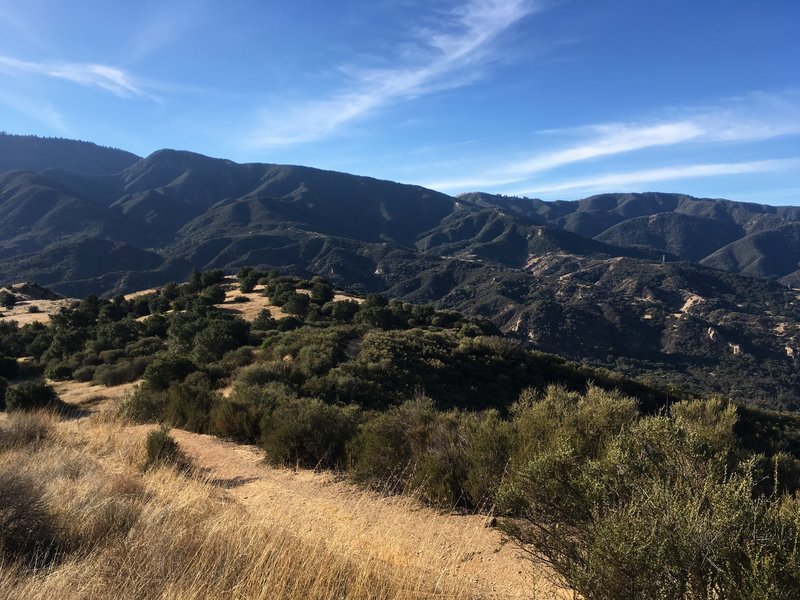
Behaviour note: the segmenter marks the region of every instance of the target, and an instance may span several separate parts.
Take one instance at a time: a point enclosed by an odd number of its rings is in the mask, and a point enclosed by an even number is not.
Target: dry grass
[[[5,308],[0,309],[0,320],[7,321],[15,321],[21,326],[36,322],[48,323],[50,320],[50,315],[58,312],[60,308],[68,306],[76,300],[72,299],[60,299],[58,300],[23,300],[18,302],[11,309]],[[39,312],[29,313],[30,306],[36,306]]]
[[[229,498],[225,488],[201,475],[187,476],[167,467],[142,472],[144,428],[133,428],[110,417],[91,418],[81,431],[58,425],[54,417],[36,414],[16,416],[18,429],[47,430],[36,445],[18,443],[0,450],[0,474],[37,483],[56,538],[50,546],[58,551],[57,559],[34,566],[7,554],[0,564],[0,597],[9,598],[284,598],[288,599],[474,597],[465,584],[439,578],[436,572],[397,566],[363,552],[344,535],[327,540],[305,536],[299,523],[288,522],[279,512],[252,511]],[[25,418],[32,420],[28,426],[20,425]]]

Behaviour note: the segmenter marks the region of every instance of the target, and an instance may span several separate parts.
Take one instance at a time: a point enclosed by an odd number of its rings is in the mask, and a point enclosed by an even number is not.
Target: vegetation
[[[381,558],[394,550],[390,540],[403,534],[390,523],[381,523],[382,545],[363,546],[351,530],[326,531],[324,541],[282,506],[259,507],[259,511],[242,510],[241,505],[223,497],[220,483],[161,464],[144,471],[130,467],[141,463],[147,442],[116,421],[103,418],[88,421],[86,431],[64,435],[55,416],[38,413],[14,414],[12,424],[0,421],[0,443],[10,429],[43,429],[48,432],[35,447],[22,443],[0,444],[0,597],[27,600],[43,598],[200,598],[270,598],[325,600],[336,598],[402,600],[423,597],[474,598],[465,582],[407,564],[396,565]],[[437,540],[422,540],[424,544],[442,552]],[[452,563],[460,556],[454,549]]]
[[[226,283],[221,272],[194,273],[186,284],[165,287],[144,300],[88,298],[54,316],[51,325],[3,326],[0,341],[16,358],[25,356],[52,378],[93,378],[108,385],[142,378],[122,407],[124,415],[138,422],[163,424],[147,436],[145,465],[149,470],[168,464],[186,467],[168,425],[262,446],[267,461],[280,465],[335,470],[354,481],[389,493],[412,493],[425,502],[449,510],[482,510],[496,514],[504,531],[585,598],[787,598],[800,584],[800,501],[800,420],[794,415],[740,406],[717,397],[692,399],[534,352],[498,333],[486,320],[370,295],[362,302],[334,300],[333,288],[325,282],[247,270],[240,278],[258,278],[267,296],[291,316],[278,319],[262,314],[251,324],[213,306]],[[58,403],[47,384],[12,382],[6,394],[6,409],[33,408]]]

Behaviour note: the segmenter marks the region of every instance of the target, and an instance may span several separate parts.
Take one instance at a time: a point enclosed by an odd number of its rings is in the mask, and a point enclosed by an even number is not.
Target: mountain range
[[[184,151],[160,150],[145,158],[84,142],[1,134],[0,139],[0,286],[30,280],[69,296],[123,293],[185,278],[193,269],[256,267],[324,277],[340,287],[361,293],[380,292],[389,296],[487,316],[508,333],[538,349],[695,393],[715,392],[768,405],[800,409],[796,359],[800,354],[800,307],[794,285],[800,286],[800,207],[780,207],[663,193],[603,194],[576,201],[545,201],[472,192],[454,197],[421,187],[299,166],[236,163]]]

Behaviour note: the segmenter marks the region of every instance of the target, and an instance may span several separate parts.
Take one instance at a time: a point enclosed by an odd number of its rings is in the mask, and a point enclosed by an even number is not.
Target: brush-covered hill
[[[132,292],[187,278],[192,270],[221,269],[230,273],[246,266],[307,277],[321,275],[339,288],[452,308],[491,319],[500,329],[538,349],[698,392],[713,391],[782,406],[795,406],[800,387],[795,358],[800,352],[800,314],[796,294],[787,285],[799,280],[797,242],[800,210],[671,194],[605,194],[571,202],[553,202],[476,193],[453,197],[422,187],[299,166],[266,164],[241,164],[184,151],[160,150],[143,159],[129,155],[118,171],[90,153],[76,153],[72,164],[55,159],[64,141],[36,139],[40,151],[23,170],[0,171],[0,286],[31,280],[72,297]],[[0,135],[0,165],[10,165],[31,146],[28,137]],[[101,154],[123,158],[114,150],[92,148]]]
[[[58,169],[90,175],[100,175],[118,173],[140,160],[139,156],[123,150],[99,146],[90,142],[58,138],[45,138],[29,135],[13,135],[0,132],[0,171],[20,170],[37,171],[48,169]]]

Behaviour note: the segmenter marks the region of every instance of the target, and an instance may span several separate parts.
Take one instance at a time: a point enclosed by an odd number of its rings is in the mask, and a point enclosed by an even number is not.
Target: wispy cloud
[[[800,168],[800,158],[728,163],[717,163],[676,166],[594,176],[553,183],[545,183],[520,193],[519,195],[534,195],[568,191],[607,190],[621,191],[630,186],[676,180],[718,176],[728,176],[746,174],[794,170]]]
[[[721,105],[712,107],[671,109],[666,117],[645,119],[626,123],[608,123],[539,132],[535,140],[538,145],[549,136],[559,138],[568,137],[574,139],[571,144],[536,153],[525,158],[510,158],[502,163],[473,174],[471,177],[426,183],[431,187],[445,191],[465,191],[487,186],[501,186],[521,183],[564,166],[647,149],[693,143],[742,143],[800,134],[800,95],[792,92],[783,94],[756,93],[725,101]]]
[[[414,53],[405,52],[412,64],[389,69],[365,69],[350,67],[345,69],[350,79],[348,87],[329,98],[307,102],[293,108],[264,111],[258,133],[251,140],[253,146],[277,146],[294,144],[318,140],[343,125],[397,101],[412,99],[437,91],[463,85],[479,76],[480,70],[491,56],[490,46],[497,36],[524,17],[539,9],[540,3],[533,0],[472,0],[459,10],[448,13],[438,28],[420,31]]]
[[[5,92],[0,92],[0,104],[1,104],[27,117],[32,120],[43,124],[55,131],[63,135],[72,135],[72,132],[68,126],[63,116],[56,107],[47,102],[39,102],[27,97],[24,98],[16,95]]]
[[[25,61],[0,54],[0,71],[13,74],[26,73],[69,81],[85,86],[99,88],[120,97],[143,97],[153,100],[159,100],[147,90],[143,82],[132,75],[121,69],[107,65],[92,63],[44,62]]]
[[[198,0],[166,0],[158,3],[148,15],[143,25],[134,31],[129,46],[129,54],[132,61],[138,61],[159,50],[177,41],[206,17],[207,2]]]

